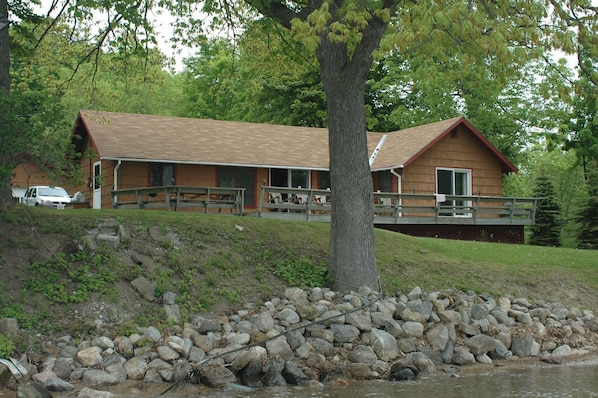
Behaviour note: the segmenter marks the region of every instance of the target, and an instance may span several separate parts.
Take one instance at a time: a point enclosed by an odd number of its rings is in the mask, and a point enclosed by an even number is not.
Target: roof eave
[[[324,171],[328,171],[328,168],[316,166],[312,167],[306,166],[280,165],[258,164],[239,163],[221,162],[184,161],[182,160],[162,159],[133,158],[113,156],[100,156],[100,160],[105,160],[127,162],[163,163],[196,165],[215,166],[249,167],[272,169],[286,169],[305,170]]]

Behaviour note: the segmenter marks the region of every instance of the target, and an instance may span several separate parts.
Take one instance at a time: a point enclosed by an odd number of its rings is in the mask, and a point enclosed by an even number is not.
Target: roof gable
[[[327,170],[329,166],[328,129],[226,121],[106,112],[84,110],[79,113],[77,126],[82,126],[95,144],[100,157],[104,159],[147,161],[257,167],[318,169]],[[490,151],[500,161],[503,172],[517,171],[515,167],[474,128],[462,117],[388,133],[368,132],[368,153],[373,155],[372,171],[406,167],[446,135],[460,126],[464,127]]]
[[[384,143],[372,165],[372,170],[378,170],[398,168],[404,168],[408,166],[443,138],[459,128],[462,127],[484,146],[499,161],[503,173],[513,172],[517,171],[516,167],[507,159],[478,131],[463,117],[457,117],[451,119],[387,133]]]

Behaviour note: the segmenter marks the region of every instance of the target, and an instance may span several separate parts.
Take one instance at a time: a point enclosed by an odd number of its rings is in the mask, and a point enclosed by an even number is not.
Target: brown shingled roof
[[[108,159],[155,160],[166,162],[208,164],[328,169],[328,129],[312,128],[185,118],[92,111],[80,111],[80,118],[96,145],[101,158]]]
[[[183,163],[316,169],[329,169],[328,129],[184,118],[94,111],[86,110],[80,112],[79,118],[96,144],[100,157],[106,159],[141,160]],[[441,138],[462,123],[499,158],[506,173],[517,169],[462,117],[442,121],[389,133],[368,133],[368,150],[371,155],[382,138],[386,137],[372,164],[372,170],[380,170],[405,167]]]

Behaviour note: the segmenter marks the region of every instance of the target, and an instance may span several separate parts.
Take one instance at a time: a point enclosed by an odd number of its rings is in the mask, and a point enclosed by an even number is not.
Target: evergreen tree
[[[589,171],[587,183],[589,195],[582,205],[576,217],[576,221],[579,226],[577,233],[578,247],[584,249],[598,249],[598,162],[593,162]]]
[[[556,196],[554,187],[551,181],[546,176],[539,176],[536,181],[536,185],[533,196],[539,198],[538,204],[535,217],[535,224],[531,228],[531,235],[529,240],[529,244],[543,246],[560,246],[560,208],[556,200]]]

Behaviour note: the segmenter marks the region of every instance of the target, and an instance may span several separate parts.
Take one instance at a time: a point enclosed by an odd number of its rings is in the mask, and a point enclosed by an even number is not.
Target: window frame
[[[176,164],[170,163],[153,162],[148,164],[148,187],[171,186],[176,185]],[[154,184],[153,172],[159,169],[161,184]],[[167,175],[166,172],[169,168],[171,171],[170,175]],[[168,176],[171,180],[170,182],[164,181]]]
[[[310,170],[306,169],[280,168],[272,168],[270,171],[270,185],[285,188],[311,188],[311,175]],[[286,171],[286,176],[285,180],[287,185],[272,185],[272,173],[275,169],[277,172]],[[305,174],[305,185],[301,185],[296,181],[298,173]]]
[[[472,170],[465,168],[435,167],[435,188],[436,194],[441,194],[455,196],[471,196],[473,187],[472,178]],[[472,213],[457,209],[457,207],[462,208],[472,207],[472,202],[469,200],[446,200],[440,203],[439,203],[442,210],[440,216],[459,217],[469,218],[472,217]],[[441,180],[439,172],[447,172],[447,171],[451,173],[450,190],[452,192],[440,192],[442,191],[446,191],[446,189],[441,189]],[[465,176],[465,182],[457,180],[457,176]],[[457,194],[457,190],[462,191]],[[456,189],[460,187],[461,189]]]

